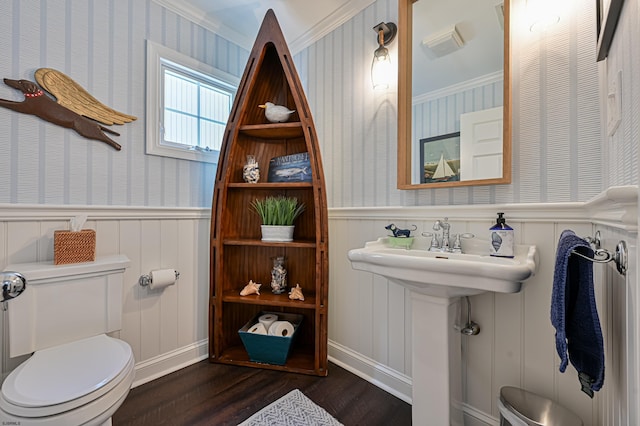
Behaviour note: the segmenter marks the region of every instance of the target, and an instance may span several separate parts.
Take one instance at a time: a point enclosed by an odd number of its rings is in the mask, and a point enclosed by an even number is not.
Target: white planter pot
[[[262,237],[262,241],[277,242],[289,242],[293,241],[294,226],[261,225]]]

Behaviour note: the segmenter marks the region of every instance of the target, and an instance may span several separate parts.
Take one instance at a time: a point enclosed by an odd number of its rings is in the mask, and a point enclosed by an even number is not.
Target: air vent
[[[444,56],[458,50],[464,46],[464,42],[455,25],[451,28],[423,39],[422,44],[426,47],[437,57]]]

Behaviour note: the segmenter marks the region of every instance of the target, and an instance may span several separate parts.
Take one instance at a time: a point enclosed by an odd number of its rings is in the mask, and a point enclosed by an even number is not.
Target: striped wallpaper
[[[374,94],[369,79],[371,56],[377,44],[372,29],[375,22],[397,20],[397,0],[378,0],[333,32],[294,56],[313,112],[320,139],[331,207],[406,205],[510,203],[586,201],[608,186],[634,184],[638,176],[635,145],[630,141],[633,130],[626,120],[612,140],[606,139],[600,125],[599,73],[595,58],[595,6],[592,0],[572,0],[559,24],[544,34],[528,32],[522,0],[514,0],[512,25],[513,139],[513,183],[508,185],[401,191],[396,188],[396,90]],[[85,140],[73,132],[31,117],[0,108],[0,126],[8,130],[0,133],[0,202],[50,204],[161,206],[209,206],[216,166],[144,155],[144,40],[148,38],[240,77],[249,52],[148,0],[75,1],[71,0],[13,0],[0,3],[0,49],[7,54],[0,66],[1,77],[32,78],[34,70],[45,65],[62,70],[111,107],[139,116],[138,121],[118,128],[123,151],[118,153],[102,143]],[[0,98],[16,100],[20,97],[11,88],[0,86]],[[397,45],[391,44],[391,53],[397,60]],[[623,73],[626,84],[632,73]]]
[[[588,200],[604,189],[603,174],[607,168],[602,159],[598,70],[595,60],[595,3],[590,0],[573,0],[569,2],[559,24],[542,34],[529,32],[522,0],[514,0],[512,10],[513,158],[513,184],[507,185],[401,191],[396,188],[396,93],[392,90],[384,94],[373,93],[369,83],[369,67],[376,40],[370,35],[373,23],[397,19],[397,0],[379,0],[338,29],[296,56],[299,72],[308,76],[304,79],[319,134],[329,189],[328,196],[329,205],[333,207],[551,202]],[[638,172],[620,173],[607,183],[614,185],[634,184]],[[397,46],[391,45],[391,52],[394,56]]]
[[[122,135],[115,138],[124,147],[120,153],[100,142],[90,141],[73,132],[35,118],[0,108],[0,128],[8,129],[0,133],[0,203],[41,204],[161,206],[202,207],[210,206],[216,165],[145,155],[145,39],[149,39],[234,75],[241,76],[248,56],[247,51],[148,0],[75,1],[71,0],[7,0],[0,3],[0,50],[5,58],[0,64],[0,77],[33,79],[33,72],[39,67],[51,67],[66,73],[101,101],[114,108],[138,117],[138,121],[116,128]],[[20,101],[21,95],[4,85],[0,85],[0,98]]]

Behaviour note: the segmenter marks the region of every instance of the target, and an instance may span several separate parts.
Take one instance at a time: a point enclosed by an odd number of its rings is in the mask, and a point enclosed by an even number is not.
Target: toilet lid
[[[123,371],[132,358],[131,347],[124,342],[104,335],[100,335],[35,352],[33,356],[16,368],[7,378],[2,386],[2,393],[5,400],[18,406],[27,407],[41,407],[61,404],[81,397],[99,389],[111,381]]]

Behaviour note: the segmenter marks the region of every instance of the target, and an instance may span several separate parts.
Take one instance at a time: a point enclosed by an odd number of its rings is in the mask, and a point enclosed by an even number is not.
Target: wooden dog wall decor
[[[0,99],[0,106],[27,114],[31,114],[57,125],[74,130],[83,137],[104,142],[117,150],[121,150],[121,146],[105,134],[105,132],[119,137],[118,133],[100,124],[110,125],[127,123],[136,120],[137,117],[121,113],[103,104],[92,96],[82,87],[66,75],[56,70],[48,68],[41,68],[35,71],[35,77],[39,85],[28,80],[13,80],[5,78],[4,83],[8,86],[21,91],[25,97],[21,102]],[[52,95],[56,100],[46,95],[42,89]]]

